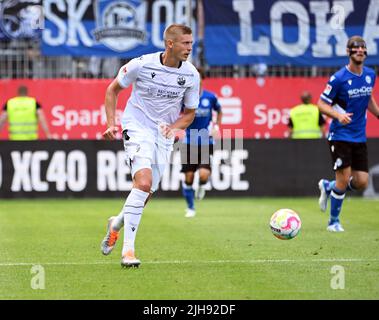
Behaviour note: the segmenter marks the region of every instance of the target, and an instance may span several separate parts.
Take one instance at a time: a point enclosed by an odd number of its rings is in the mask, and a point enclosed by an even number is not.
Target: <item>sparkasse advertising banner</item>
[[[328,80],[327,78],[271,78],[259,79],[251,78],[239,79],[225,78],[223,79],[205,79],[203,85],[205,89],[212,91],[216,94],[222,107],[223,115],[221,127],[223,133],[229,136],[259,139],[278,138],[288,138],[288,129],[287,125],[290,108],[300,103],[300,95],[306,89],[312,94],[314,103],[316,103]],[[106,119],[104,101],[106,88],[112,80],[78,79],[73,80],[67,79],[53,80],[0,80],[0,100],[3,104],[10,98],[17,94],[17,88],[21,85],[26,85],[29,89],[29,94],[37,99],[45,113],[53,137],[60,140],[73,139],[102,139],[101,133],[106,129]],[[367,132],[367,137],[379,137],[379,121],[368,111]],[[131,86],[120,93],[117,109],[117,118],[118,124],[131,90]],[[7,127],[0,132],[0,139],[8,139]],[[379,86],[377,82],[374,91],[375,99],[379,102]],[[42,130],[39,135],[44,138]]]
[[[204,4],[205,30],[204,42],[207,63],[211,65],[223,65],[248,64],[264,62],[270,65],[315,65],[332,66],[345,64],[346,58],[346,45],[349,37],[356,35],[362,35],[367,42],[368,52],[367,64],[374,65],[379,63],[379,49],[378,45],[379,33],[379,0],[292,0],[205,0]]]

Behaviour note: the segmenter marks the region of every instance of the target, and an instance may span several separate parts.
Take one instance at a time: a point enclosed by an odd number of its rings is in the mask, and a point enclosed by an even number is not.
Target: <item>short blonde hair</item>
[[[185,25],[179,24],[172,24],[166,28],[163,35],[164,36],[164,40],[165,42],[170,39],[172,40],[176,38],[177,36],[187,34],[192,34],[192,29],[189,27]]]
[[[350,37],[347,43],[347,48],[351,48],[352,47],[354,43],[361,43],[365,45],[366,45],[365,40],[360,36],[357,35]]]

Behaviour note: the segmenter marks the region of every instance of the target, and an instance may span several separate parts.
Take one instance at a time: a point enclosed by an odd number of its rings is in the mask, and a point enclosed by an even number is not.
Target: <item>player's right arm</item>
[[[329,80],[317,103],[317,105],[321,113],[339,121],[340,123],[344,125],[348,124],[352,121],[351,117],[354,113],[346,113],[344,110],[338,111],[332,107],[333,101],[337,96],[341,82],[335,73]]]
[[[116,135],[119,129],[116,125],[116,108],[117,100],[119,92],[123,90],[116,77],[107,88],[105,98],[105,109],[107,121],[107,130],[103,133],[103,137],[107,140],[112,140],[116,139]]]
[[[107,140],[112,140],[116,139],[116,135],[119,129],[116,125],[116,113],[117,99],[120,92],[121,91],[135,81],[138,75],[140,68],[143,63],[143,56],[139,58],[133,59],[125,65],[121,67],[116,78],[115,78],[107,88],[105,98],[105,108],[107,120],[107,130],[103,133],[103,137]]]
[[[319,108],[320,112],[332,118],[337,120],[342,124],[346,125],[352,121],[351,117],[354,113],[340,113],[333,109],[331,105],[327,103],[320,98],[317,104],[318,108]]]

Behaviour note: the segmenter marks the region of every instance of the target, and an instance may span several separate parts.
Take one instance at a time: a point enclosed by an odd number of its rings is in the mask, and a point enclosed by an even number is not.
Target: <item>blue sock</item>
[[[334,186],[334,187],[331,192],[331,201],[330,218],[329,225],[336,223],[339,223],[339,216],[341,211],[342,205],[345,195],[345,191],[341,190],[340,190]]]
[[[328,195],[329,196],[331,192],[331,191],[335,186],[335,182],[336,184],[335,180],[330,181],[326,180],[324,180],[324,184],[326,191]]]
[[[194,190],[192,187],[192,185],[187,185],[187,184],[183,182],[182,185],[182,193],[185,198],[187,203],[187,207],[194,210]]]

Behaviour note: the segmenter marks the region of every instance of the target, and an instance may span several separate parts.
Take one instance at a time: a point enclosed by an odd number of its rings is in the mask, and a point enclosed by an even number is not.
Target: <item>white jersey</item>
[[[199,102],[199,93],[200,79],[199,74],[195,67],[189,62],[182,62],[179,68],[168,67],[163,65],[161,61],[162,51],[157,53],[149,54],[133,59],[125,65],[120,68],[117,79],[121,87],[127,87],[133,83],[133,90],[125,108],[121,122],[123,129],[136,122],[146,128],[156,129],[159,123],[173,124],[178,118],[182,107],[193,109],[197,109]]]

